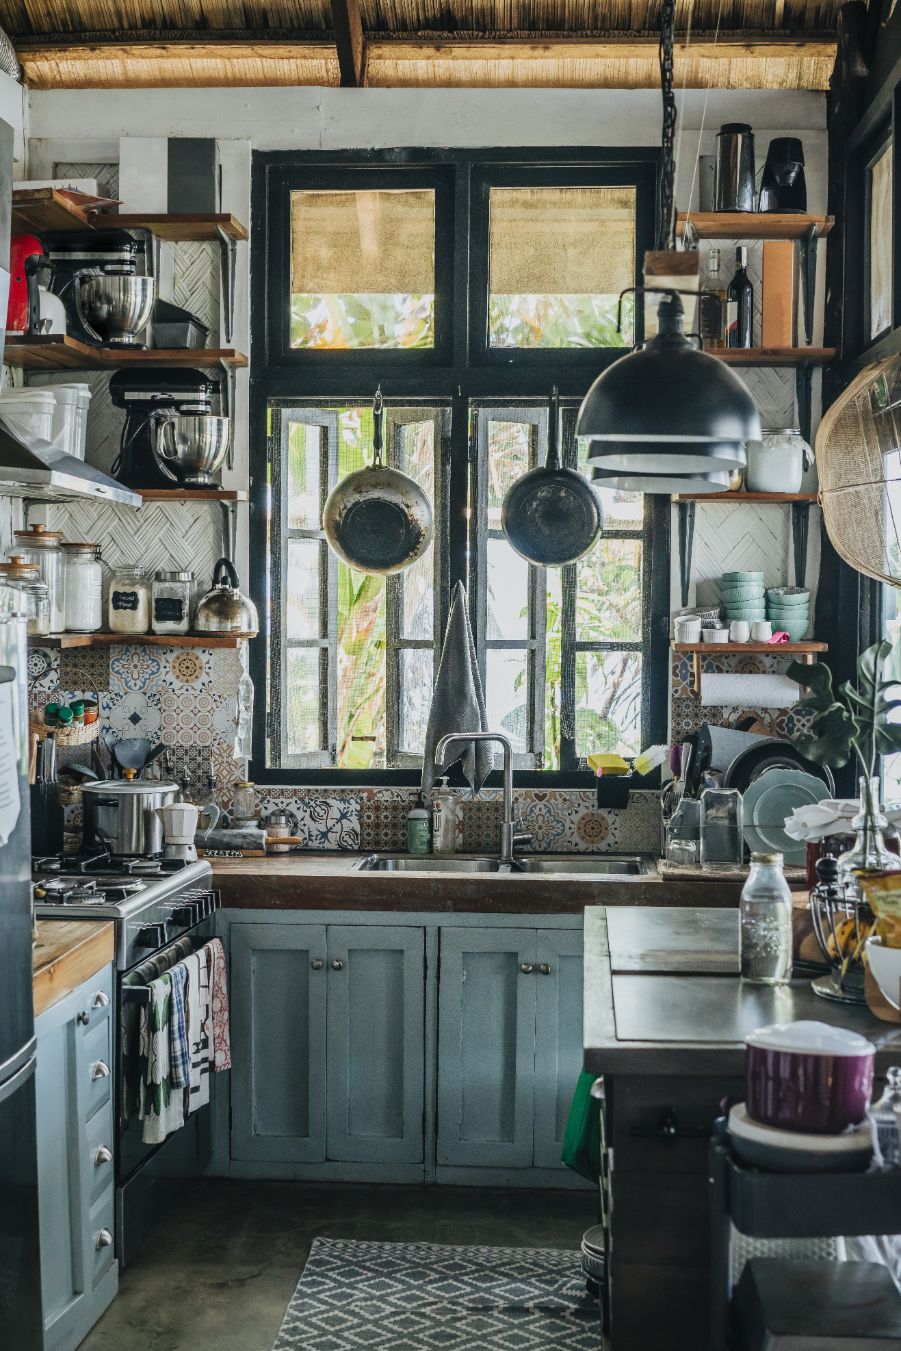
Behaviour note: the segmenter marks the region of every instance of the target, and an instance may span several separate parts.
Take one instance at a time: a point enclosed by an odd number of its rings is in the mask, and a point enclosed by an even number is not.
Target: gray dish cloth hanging
[[[458,581],[452,590],[449,615],[430,710],[425,740],[422,775],[422,790],[425,794],[432,788],[435,776],[434,751],[441,737],[452,732],[489,731],[485,701],[468,611],[467,593],[463,583]],[[470,743],[462,757],[463,772],[473,792],[477,793],[493,767],[492,749],[483,743]],[[451,746],[448,760],[440,767],[441,771],[460,758],[458,746]]]

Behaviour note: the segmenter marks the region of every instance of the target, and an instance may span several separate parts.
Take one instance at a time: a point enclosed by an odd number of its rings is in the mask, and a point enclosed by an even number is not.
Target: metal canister
[[[754,138],[750,124],[729,123],[722,126],[716,139],[715,207],[717,211],[733,211],[750,212],[755,210],[755,175]]]

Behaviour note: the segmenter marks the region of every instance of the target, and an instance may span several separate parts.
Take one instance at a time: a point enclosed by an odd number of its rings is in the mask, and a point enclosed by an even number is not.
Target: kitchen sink
[[[641,875],[651,871],[649,861],[639,855],[590,857],[567,854],[559,855],[526,855],[517,858],[513,864],[503,864],[495,857],[481,855],[421,856],[402,854],[369,854],[356,865],[356,870],[386,872],[474,873],[520,873],[533,875],[552,874],[567,874],[590,877],[616,877]]]

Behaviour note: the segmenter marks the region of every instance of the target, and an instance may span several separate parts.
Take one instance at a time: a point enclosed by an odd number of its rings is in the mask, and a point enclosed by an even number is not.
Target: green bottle
[[[430,813],[426,808],[421,794],[416,805],[407,815],[406,822],[407,850],[412,855],[427,855],[431,853],[431,824]]]

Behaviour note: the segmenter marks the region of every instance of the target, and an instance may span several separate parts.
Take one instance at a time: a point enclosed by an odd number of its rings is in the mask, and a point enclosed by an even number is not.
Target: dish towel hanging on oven
[[[210,1027],[210,997],[209,968],[205,948],[201,948],[183,961],[187,971],[187,1001],[190,1054],[190,1066],[187,1114],[191,1114],[209,1102],[210,1048],[211,1044]]]
[[[229,1003],[226,960],[223,943],[216,937],[204,946],[209,965],[209,979],[211,998],[212,1068],[216,1071],[231,1069]]]
[[[144,1009],[136,1003],[123,999],[120,1010],[120,1029],[122,1053],[122,1114],[126,1122],[139,1113],[141,1086],[146,1077],[146,1062],[141,1055],[141,1016]],[[171,968],[192,951],[191,940],[185,937],[178,940],[162,952],[149,959],[123,976],[123,986],[145,986]]]
[[[140,1114],[143,1120],[143,1141],[150,1144],[160,1143],[184,1124],[184,1091],[174,1083],[170,1058],[170,1025],[172,1014],[172,974],[171,970],[148,984],[149,998],[141,1009],[140,1032],[140,1056],[146,1067],[141,1083]]]

